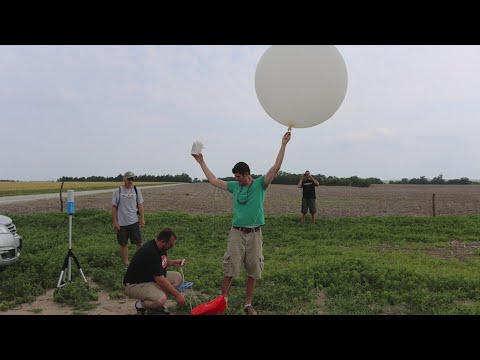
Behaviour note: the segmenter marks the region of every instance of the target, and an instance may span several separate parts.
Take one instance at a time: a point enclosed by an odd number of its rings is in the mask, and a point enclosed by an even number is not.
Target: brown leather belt
[[[260,227],[251,228],[247,227],[236,227],[234,226],[233,228],[238,230],[245,234],[248,234],[254,232],[258,232],[260,229]]]

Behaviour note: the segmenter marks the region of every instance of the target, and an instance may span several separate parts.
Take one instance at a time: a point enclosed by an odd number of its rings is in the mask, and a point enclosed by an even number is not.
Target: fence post
[[[435,202],[435,193],[433,193],[432,201],[433,213],[433,217],[437,216],[436,215]]]
[[[62,190],[64,185],[64,181],[63,180],[61,185],[60,192],[60,212],[63,212],[63,205]]]

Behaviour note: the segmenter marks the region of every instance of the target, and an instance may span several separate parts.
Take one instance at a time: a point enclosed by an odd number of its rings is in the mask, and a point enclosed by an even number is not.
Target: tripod
[[[85,282],[87,282],[84,274],[82,270],[79,262],[72,250],[72,216],[73,215],[69,214],[69,248],[63,264],[61,273],[58,281],[57,288],[65,286],[65,280],[67,273],[68,268],[68,281],[71,282],[71,259],[73,258],[77,267]]]

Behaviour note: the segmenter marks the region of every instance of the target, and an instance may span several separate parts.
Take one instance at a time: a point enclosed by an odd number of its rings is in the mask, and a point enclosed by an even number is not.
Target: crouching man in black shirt
[[[123,280],[126,294],[130,297],[139,300],[134,304],[138,315],[144,315],[146,309],[151,309],[158,314],[168,314],[168,312],[164,307],[168,294],[174,297],[178,305],[185,305],[185,296],[176,289],[183,281],[182,276],[179,272],[173,271],[167,271],[167,267],[175,266],[179,267],[183,266],[183,260],[167,260],[167,251],[174,246],[177,240],[176,234],[170,229],[166,228],[159,233],[155,240],[150,240],[137,250],[130,263]]]

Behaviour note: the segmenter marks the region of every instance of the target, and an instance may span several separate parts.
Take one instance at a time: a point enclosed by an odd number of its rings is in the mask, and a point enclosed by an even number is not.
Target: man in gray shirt
[[[141,190],[133,185],[135,176],[133,172],[128,171],[123,176],[124,185],[115,190],[112,195],[112,211],[113,225],[117,235],[117,240],[120,246],[121,257],[124,265],[128,266],[129,262],[128,257],[128,239],[137,246],[137,250],[141,247],[142,243],[140,228],[145,225],[144,212],[144,202]],[[138,216],[140,214],[140,221]]]

